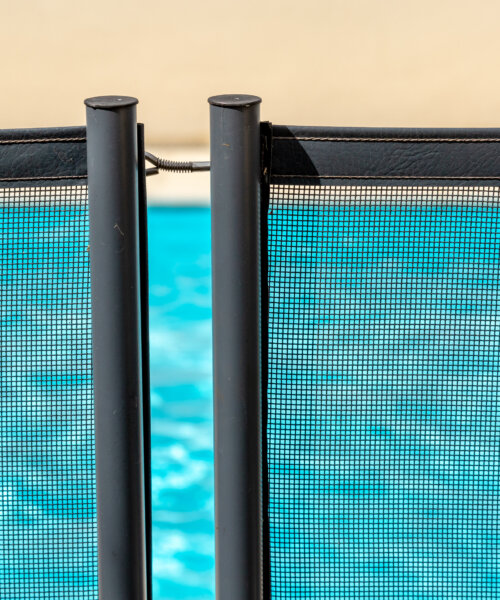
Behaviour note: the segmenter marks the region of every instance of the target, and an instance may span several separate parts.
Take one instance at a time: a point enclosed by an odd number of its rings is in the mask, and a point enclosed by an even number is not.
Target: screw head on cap
[[[258,96],[242,94],[226,94],[209,97],[208,101],[210,105],[228,108],[240,108],[252,106],[261,103],[262,99]]]
[[[134,97],[110,95],[112,96],[99,96],[86,99],[84,102],[86,106],[95,109],[107,109],[111,110],[116,108],[132,106],[138,104],[138,100]]]

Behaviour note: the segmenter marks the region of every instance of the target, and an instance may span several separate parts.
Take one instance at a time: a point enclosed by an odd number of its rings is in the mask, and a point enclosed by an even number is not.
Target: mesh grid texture
[[[0,189],[0,345],[0,597],[5,600],[49,600],[97,599],[97,544],[91,355],[90,275],[89,269],[87,188],[83,186],[41,187]]]
[[[356,186],[323,187],[271,185],[268,243],[270,299],[267,440],[269,492],[271,598],[413,599],[491,599],[500,597],[499,578],[500,470],[499,335],[500,313],[500,199],[498,187]]]

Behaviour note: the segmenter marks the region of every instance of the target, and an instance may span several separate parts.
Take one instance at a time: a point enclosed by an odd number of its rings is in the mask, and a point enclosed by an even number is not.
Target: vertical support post
[[[215,428],[215,495],[217,600],[258,600],[262,594],[261,420],[260,297],[259,236],[260,140],[260,97],[225,95],[210,98],[211,154],[212,259],[213,277],[214,422]]]
[[[146,594],[142,389],[139,247],[137,131],[135,98],[110,96],[87,99],[87,135],[93,346],[93,365],[95,412],[99,585],[99,600],[145,600]]]
[[[145,522],[147,589],[147,600],[152,600],[152,492],[151,469],[151,416],[150,393],[150,363],[149,340],[149,291],[148,248],[147,201],[144,125],[139,123],[137,129],[138,141],[139,206],[139,233],[141,304],[142,367],[143,412],[144,450],[145,509]]]

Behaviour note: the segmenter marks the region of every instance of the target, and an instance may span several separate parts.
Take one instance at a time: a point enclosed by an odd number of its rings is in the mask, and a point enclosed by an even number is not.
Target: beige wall
[[[278,123],[299,124],[425,126],[500,126],[500,1],[406,0],[248,0],[187,0],[141,3],[137,0],[16,0],[2,0],[1,67],[1,128],[79,124],[84,123],[83,97],[113,93],[135,95],[140,99],[139,116],[146,123],[149,144],[204,144],[208,134],[206,97],[212,94],[231,92],[260,94],[263,98],[262,117]]]

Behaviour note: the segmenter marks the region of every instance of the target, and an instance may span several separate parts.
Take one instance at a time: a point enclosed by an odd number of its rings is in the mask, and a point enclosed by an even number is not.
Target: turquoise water
[[[276,205],[271,216],[270,274],[274,279],[271,350],[275,359],[269,389],[270,474],[279,475],[271,488],[273,597],[411,599],[498,598],[500,467],[499,357],[500,235],[498,206],[489,201],[483,206],[443,206],[432,211],[386,205],[368,210],[329,202],[321,211]],[[0,279],[7,301],[2,306],[2,351],[0,355],[2,397],[25,400],[1,405],[0,426],[0,529],[11,533],[0,542],[0,595],[7,600],[29,597],[34,578],[49,599],[68,599],[74,587],[95,595],[95,555],[88,556],[87,544],[96,538],[94,505],[82,520],[85,498],[93,496],[91,384],[70,361],[83,344],[73,331],[80,331],[88,344],[82,363],[90,361],[90,322],[86,296],[72,293],[75,283],[88,292],[87,269],[76,270],[65,257],[73,254],[74,226],[79,226],[78,264],[88,260],[85,207],[41,208],[9,204],[4,208]],[[149,209],[152,424],[154,598],[161,600],[213,600],[214,596],[214,561],[210,271],[210,214],[207,208],[154,208]],[[71,413],[60,415],[53,395],[64,394],[70,381],[76,402],[87,407],[87,420],[75,421]],[[59,504],[46,483],[56,481],[69,499]],[[18,291],[28,274],[37,293],[25,296]],[[17,452],[27,433],[33,434],[32,453]],[[76,536],[75,552],[67,557],[64,541]]]
[[[0,596],[2,600],[41,599],[60,600],[93,599],[97,597],[97,531],[95,515],[95,490],[93,416],[93,394],[91,372],[91,340],[87,211],[83,189],[75,187],[53,198],[42,188],[34,188],[24,194],[16,189],[0,189]]]
[[[154,597],[163,599],[210,600],[214,597],[213,462],[211,350],[210,231],[210,213],[208,208],[153,208],[148,210],[150,278],[150,326],[152,405],[152,450]]]
[[[422,599],[498,597],[498,527],[500,415],[498,407],[498,290],[500,239],[496,204],[463,205],[363,207],[331,202],[302,212],[297,206],[274,204],[270,224],[271,327],[276,337],[271,343],[270,411],[271,527],[272,588],[274,597],[390,599],[401,596]],[[210,293],[210,217],[208,209],[151,208],[149,212],[153,461],[154,589],[156,599],[208,600],[214,597],[213,476]]]
[[[65,198],[47,196],[37,187],[19,201],[5,192],[0,198],[0,399],[0,521],[0,597],[4,600],[97,598],[97,531],[95,499],[93,400],[91,373],[91,324],[88,253],[88,215],[86,203],[74,191]],[[150,208],[149,213],[151,330],[153,514],[154,526],[154,597],[158,599],[208,600],[213,598],[214,580],[212,395],[211,390],[210,222],[209,209]]]
[[[442,191],[440,198],[426,188],[400,188],[390,202],[380,202],[380,189],[347,189],[331,187],[311,198],[298,189],[287,203],[271,193],[269,228],[269,276],[270,280],[268,422],[269,501],[272,598],[276,600],[295,598],[354,600],[491,600],[500,598],[500,516],[500,375],[500,242],[499,209],[495,190]]]

